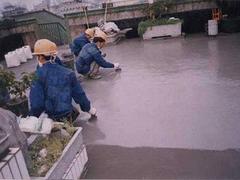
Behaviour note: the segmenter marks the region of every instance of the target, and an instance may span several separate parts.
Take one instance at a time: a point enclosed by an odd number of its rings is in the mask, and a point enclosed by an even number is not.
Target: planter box
[[[145,40],[154,38],[165,37],[176,37],[181,36],[182,30],[182,24],[180,21],[179,23],[173,24],[162,25],[150,27],[147,30],[143,35],[143,39]]]
[[[40,179],[69,179],[69,177],[75,177],[72,179],[79,179],[81,175],[88,160],[87,155],[86,148],[84,144],[83,143],[82,132],[82,128],[78,128],[74,135],[71,139],[68,144],[64,149],[61,156],[54,164],[44,177],[35,177],[33,178]]]

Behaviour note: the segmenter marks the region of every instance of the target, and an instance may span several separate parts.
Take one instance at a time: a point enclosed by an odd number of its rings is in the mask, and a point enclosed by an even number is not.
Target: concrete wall
[[[109,8],[107,15],[107,21],[113,21],[115,22],[133,19],[137,19],[146,17],[146,14],[143,12],[143,8],[147,5],[145,4],[141,4],[139,5],[133,5],[129,6],[115,7]],[[194,0],[192,1],[182,1],[177,4],[171,8],[168,14],[180,13],[187,12],[195,11],[199,11],[215,8],[217,7],[215,1],[209,0]],[[85,13],[80,12],[78,13],[74,13],[65,15],[66,23],[66,24],[69,29],[69,33],[72,39],[73,38],[77,36],[77,35],[85,29],[87,23],[86,22],[86,18],[84,14]],[[89,24],[96,24],[99,19],[104,18],[104,10],[103,9],[99,10],[88,11],[88,20]]]

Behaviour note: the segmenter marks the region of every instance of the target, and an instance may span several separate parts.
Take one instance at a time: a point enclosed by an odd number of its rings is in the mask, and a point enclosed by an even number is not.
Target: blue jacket
[[[64,66],[63,62],[62,62],[58,56],[57,56],[55,60],[56,63],[60,65]]]
[[[80,36],[74,39],[73,42],[70,47],[72,52],[75,56],[78,56],[83,47],[87,44],[91,42],[89,40],[86,36],[85,33],[81,33]]]
[[[58,56],[56,56],[55,63],[56,63],[62,66],[65,66]],[[38,63],[37,68],[38,69],[40,67]]]
[[[81,109],[87,113],[90,109],[90,102],[87,97],[79,82],[78,82],[74,72],[56,63],[55,64],[47,63],[42,66],[42,67],[37,69],[36,74],[36,79],[32,83],[30,93],[30,115],[38,117],[41,113],[45,111],[51,118],[61,118],[66,116],[73,111],[72,101],[72,97],[76,103],[80,105]]]
[[[77,56],[76,64],[76,68],[78,72],[78,73],[82,74],[86,74],[90,71],[91,65],[91,63],[95,61],[98,65],[104,68],[113,68],[114,66],[113,64],[108,62],[102,57],[101,52],[95,43],[90,43],[86,45],[85,45],[81,51],[78,57]]]

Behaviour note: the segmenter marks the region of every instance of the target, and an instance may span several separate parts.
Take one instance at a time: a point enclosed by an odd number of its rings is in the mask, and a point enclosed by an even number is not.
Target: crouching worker
[[[66,119],[75,120],[74,114],[75,115],[72,104],[72,97],[76,103],[80,105],[81,109],[85,112],[87,112],[94,116],[96,113],[96,109],[92,107],[84,91],[77,80],[74,72],[62,66],[55,62],[57,52],[57,48],[56,44],[46,39],[41,39],[36,42],[34,48],[34,52],[33,54],[37,57],[40,68],[36,69],[36,76],[33,81],[31,86],[30,93],[30,115],[33,116],[39,117],[43,111],[44,112],[47,113],[50,118],[56,121],[62,121]]]
[[[100,67],[107,68],[112,68],[119,69],[120,67],[119,63],[112,64],[112,63],[106,61],[103,57],[101,53],[100,49],[103,48],[106,43],[107,37],[105,33],[99,30],[95,32],[95,35],[93,39],[93,42],[85,45],[82,49],[76,61],[76,68],[78,72],[78,73],[93,79],[98,79],[102,77],[99,74],[99,69]]]
[[[94,28],[90,28],[88,29],[83,33],[81,33],[78,37],[74,39],[72,44],[70,46],[72,53],[77,57],[82,49],[86,44],[90,43],[90,41],[94,36],[95,30]]]

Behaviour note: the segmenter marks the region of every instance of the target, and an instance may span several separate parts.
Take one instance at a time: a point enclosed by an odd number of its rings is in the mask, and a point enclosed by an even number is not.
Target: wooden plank
[[[77,173],[75,168],[74,165],[75,162],[73,162],[71,166],[71,170],[73,175],[73,179],[78,179]]]
[[[77,157],[73,165],[74,170],[75,168],[77,178],[79,178],[81,174],[80,168],[77,161]]]
[[[18,151],[16,155],[15,155],[18,166],[20,169],[22,176],[23,179],[30,179],[30,178],[26,165],[23,155],[21,151]]]
[[[4,178],[1,172],[0,173],[0,179],[4,179]]]
[[[21,179],[22,178],[21,175],[20,170],[15,159],[16,158],[12,158],[9,162],[9,165],[14,179]]]
[[[88,162],[88,157],[85,145],[83,151],[85,162],[85,163]]]
[[[83,166],[81,162],[81,158],[80,153],[77,155],[77,162],[76,162],[79,169],[78,169],[80,173],[80,176],[83,170]]]
[[[73,179],[73,176],[71,170],[70,170],[66,179]]]
[[[82,160],[81,155],[81,153],[80,153],[77,159],[79,160],[77,160],[79,165],[80,171],[82,171],[84,166],[84,160]]]
[[[2,169],[2,174],[4,179],[13,179],[13,176],[12,175],[9,167],[7,163]]]

